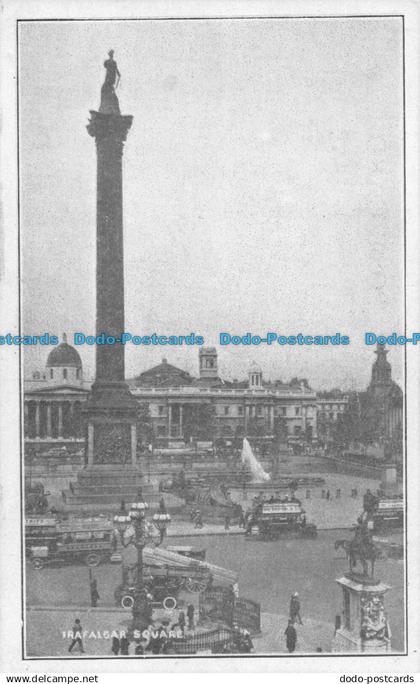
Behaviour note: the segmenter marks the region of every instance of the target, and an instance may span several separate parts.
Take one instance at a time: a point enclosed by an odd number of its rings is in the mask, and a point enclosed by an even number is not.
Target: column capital
[[[123,142],[125,141],[133,120],[133,115],[128,115],[102,114],[102,113],[91,110],[90,111],[91,118],[87,126],[88,134],[95,138],[97,143],[106,139],[112,139],[116,141]]]

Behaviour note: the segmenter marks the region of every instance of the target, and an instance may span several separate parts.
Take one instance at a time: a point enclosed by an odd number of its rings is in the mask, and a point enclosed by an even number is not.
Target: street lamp
[[[141,501],[132,504],[129,513],[129,517],[134,533],[134,537],[133,542],[137,550],[137,572],[134,596],[134,602],[132,610],[133,614],[133,627],[141,629],[148,624],[142,624],[142,620],[147,623],[151,616],[151,606],[145,589],[143,583],[143,550],[149,540],[152,536],[150,528],[151,526],[146,519],[146,513],[149,507],[145,501]],[[162,510],[158,513],[154,514],[152,519],[155,527],[159,532],[159,539],[158,544],[161,544],[165,535],[166,529],[171,519],[169,514]]]
[[[153,515],[153,522],[156,527],[159,531],[160,535],[160,544],[162,543],[166,533],[167,526],[171,521],[171,517],[169,513],[165,512],[160,512]]]
[[[133,629],[137,629],[141,630],[147,625],[142,623],[142,617],[146,624],[151,616],[151,609],[143,584],[143,550],[146,544],[148,535],[147,534],[145,515],[148,505],[146,502],[142,501],[137,503],[133,503],[129,512],[129,516],[134,532],[134,544],[137,550],[137,571],[134,595],[134,601],[132,609],[133,617]]]

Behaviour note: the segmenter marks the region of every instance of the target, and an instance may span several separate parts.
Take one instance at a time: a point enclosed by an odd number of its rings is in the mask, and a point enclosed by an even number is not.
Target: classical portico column
[[[302,432],[305,433],[306,431],[306,414],[307,408],[304,404],[302,407]]]
[[[179,406],[179,417],[180,433],[180,437],[184,436],[183,435],[183,406],[181,403]]]
[[[51,412],[52,408],[50,401],[46,405],[47,425],[47,438],[51,438],[52,436],[52,416]]]
[[[35,438],[39,438],[40,434],[40,405],[38,401],[36,401],[35,404]]]
[[[172,404],[169,404],[168,407],[168,436],[171,437],[172,435]]]
[[[63,434],[63,407],[62,402],[58,402],[58,438],[62,438]]]

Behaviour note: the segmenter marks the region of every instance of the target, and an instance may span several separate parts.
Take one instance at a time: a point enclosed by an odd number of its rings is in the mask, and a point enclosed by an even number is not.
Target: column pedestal
[[[384,596],[390,587],[382,582],[360,576],[352,576],[348,575],[336,580],[342,589],[342,612],[340,616],[340,624],[336,630],[332,645],[332,652],[350,653],[355,652],[387,653],[391,647],[390,640],[391,634],[384,607]]]

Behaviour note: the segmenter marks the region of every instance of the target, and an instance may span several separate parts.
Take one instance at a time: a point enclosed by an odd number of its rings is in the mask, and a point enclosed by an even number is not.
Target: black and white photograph
[[[403,12],[331,12],[280,11],[251,16],[213,11],[180,15],[169,2],[163,16],[118,15],[115,2],[112,15],[67,16],[31,14],[29,6],[16,22],[15,110],[16,114],[16,325],[0,325],[1,361],[17,363],[15,427],[21,438],[14,444],[19,483],[12,496],[16,534],[8,543],[21,593],[21,661],[60,663],[70,671],[78,661],[105,671],[108,660],[135,667],[153,660],[226,663],[276,659],[277,667],[310,663],[322,671],[324,659],[389,657],[388,671],[416,648],[408,632],[409,592],[407,491],[411,461],[419,457],[409,449],[410,412],[409,380],[419,376],[420,321],[413,322],[408,264],[414,256],[407,227],[407,128],[406,29]]]

